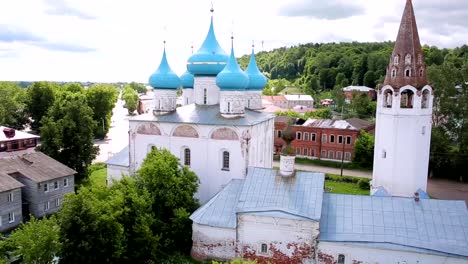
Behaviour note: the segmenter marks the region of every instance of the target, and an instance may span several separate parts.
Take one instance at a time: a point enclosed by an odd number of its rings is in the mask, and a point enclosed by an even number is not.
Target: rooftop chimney
[[[294,173],[295,156],[287,155],[281,155],[280,158],[280,174],[284,177],[289,177],[293,175]]]
[[[4,127],[3,132],[7,138],[13,138],[15,135],[15,130],[11,128],[5,128]]]

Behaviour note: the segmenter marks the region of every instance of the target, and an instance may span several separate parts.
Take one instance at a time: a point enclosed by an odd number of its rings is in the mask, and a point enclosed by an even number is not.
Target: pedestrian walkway
[[[468,184],[442,179],[429,179],[428,182],[427,191],[430,196],[437,199],[452,200],[465,200],[468,206]],[[305,164],[295,164],[295,168],[298,170],[320,172],[325,173],[336,174],[340,175],[340,168],[334,168],[321,166]],[[348,176],[360,177],[372,179],[372,171],[347,170],[343,170],[343,175]],[[273,166],[279,167],[279,162],[274,160]]]

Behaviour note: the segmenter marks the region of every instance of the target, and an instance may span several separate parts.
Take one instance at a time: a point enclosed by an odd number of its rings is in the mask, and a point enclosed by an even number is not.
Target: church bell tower
[[[413,197],[414,193],[421,190],[426,193],[428,172],[432,119],[433,95],[433,89],[428,83],[426,73],[426,67],[418,33],[414,12],[411,0],[407,0],[394,49],[390,58],[384,83],[379,89],[377,99],[376,129],[374,155],[374,166],[371,190],[372,194],[382,189],[393,196]]]

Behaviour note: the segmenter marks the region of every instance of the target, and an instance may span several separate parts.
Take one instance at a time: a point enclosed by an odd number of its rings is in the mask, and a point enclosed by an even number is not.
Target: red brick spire
[[[420,43],[416,21],[411,0],[407,0],[401,21],[399,31],[392,55],[391,56],[384,83],[384,85],[390,85],[395,88],[398,89],[406,85],[411,85],[419,89],[428,83],[426,75],[426,66],[424,62],[424,57]]]

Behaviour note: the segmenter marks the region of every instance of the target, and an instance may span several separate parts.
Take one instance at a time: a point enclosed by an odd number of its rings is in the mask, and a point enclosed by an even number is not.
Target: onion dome
[[[194,86],[194,77],[190,72],[186,71],[185,73],[180,76],[180,78],[181,84],[183,88],[193,88]]]
[[[214,76],[221,72],[226,65],[228,58],[226,53],[220,46],[218,42],[214,33],[213,22],[213,17],[211,17],[211,22],[209,30],[207,35],[202,45],[199,50],[188,59],[187,66],[188,71],[194,75],[203,75]]]
[[[245,72],[248,75],[249,79],[249,83],[247,87],[246,86],[246,90],[261,90],[266,86],[267,82],[267,78],[260,71],[257,65],[256,60],[256,59],[253,47],[252,48],[252,54],[247,68]]]
[[[245,90],[249,82],[249,78],[246,73],[244,73],[238,64],[236,59],[234,55],[234,50],[232,46],[230,57],[228,63],[224,69],[218,74],[216,79],[216,83],[220,88],[222,90]]]
[[[166,57],[166,52],[164,47],[164,49],[163,56],[160,64],[157,70],[150,76],[149,81],[149,85],[153,87],[155,89],[178,89],[180,85],[180,80],[178,76],[173,72],[168,63]]]

